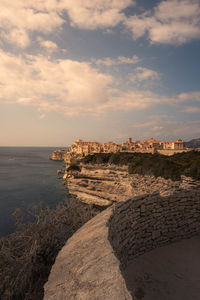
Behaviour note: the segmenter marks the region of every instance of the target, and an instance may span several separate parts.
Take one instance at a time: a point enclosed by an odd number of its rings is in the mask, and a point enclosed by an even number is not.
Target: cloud
[[[30,43],[29,33],[34,31],[41,32],[45,34],[51,32],[63,24],[65,21],[60,15],[58,8],[58,1],[54,0],[49,0],[43,1],[37,0],[33,1],[27,0],[19,0],[11,1],[1,0],[0,7],[0,26],[1,38],[6,40],[6,41],[15,45],[16,46],[23,48],[27,47]]]
[[[141,67],[137,67],[134,74],[130,74],[129,76],[129,80],[133,81],[138,80],[138,81],[151,80],[159,80],[161,77],[161,75],[157,72],[153,70],[147,68]]]
[[[30,39],[26,31],[27,30],[21,29],[14,29],[7,32],[8,33],[2,32],[1,37],[3,38],[9,43],[15,44],[17,46],[21,48],[26,48],[30,43]]]
[[[123,10],[130,6],[136,5],[134,0],[86,0],[44,0],[46,1],[37,0],[33,1],[29,0],[19,0],[11,1],[1,0],[0,7],[0,38],[16,46],[23,48],[27,47],[31,43],[30,34],[33,32],[47,34],[59,29],[60,29],[63,24],[68,22],[66,15],[68,15],[70,24],[72,26],[76,26],[82,29],[87,29],[91,30],[99,28],[103,28],[108,29],[114,27],[124,20],[125,16]]]
[[[156,103],[160,103],[160,99],[157,95],[150,92],[130,91],[125,92],[115,88],[114,84],[115,78],[110,75],[101,73],[97,69],[93,68],[89,62],[81,62],[67,59],[51,60],[47,57],[42,55],[38,56],[27,55],[23,56],[17,56],[4,52],[0,49],[0,71],[1,93],[1,101],[16,102],[22,105],[34,106],[39,109],[41,114],[50,111],[61,113],[72,116],[72,115],[89,114],[94,115],[103,114],[109,111],[114,111],[118,110],[127,111],[135,109],[144,109]]]
[[[136,39],[146,34],[152,43],[156,43],[180,45],[193,39],[200,38],[200,5],[198,0],[171,0],[161,1],[154,9],[145,12],[139,15],[134,15],[127,17],[124,10],[137,4],[135,0],[75,0],[44,0],[46,1],[37,0],[33,1],[29,0],[19,0],[11,1],[1,0],[0,9],[0,39],[18,47],[25,48],[30,45],[31,39],[31,33],[35,32],[37,36],[39,33],[48,34],[61,29],[63,24],[69,22],[70,25],[89,30],[104,29],[108,31],[122,23],[133,33],[133,38]]]
[[[133,34],[133,38],[136,39],[142,36],[147,33],[149,40],[153,43],[169,44],[176,45],[180,45],[189,41],[193,39],[200,38],[200,5],[198,0],[167,0],[159,3],[152,11],[148,11],[140,15],[135,15],[128,18],[123,23],[131,30]]]
[[[109,27],[113,27],[120,23],[120,22],[124,20],[125,16],[123,10],[128,7],[135,5],[135,0],[100,0],[102,1],[96,0],[75,0],[77,1],[69,0],[60,0],[60,8],[67,11],[72,26],[76,26],[80,28],[89,29],[104,28]]]
[[[193,92],[184,93],[180,93],[177,98],[176,101],[179,102],[188,102],[186,101],[193,102],[200,102],[200,92],[198,91],[191,91]]]
[[[108,103],[107,104],[107,109],[114,110],[119,110],[126,111],[146,109],[153,105],[158,104],[162,101],[161,100],[159,96],[149,91],[143,91],[131,90],[126,92],[120,91],[119,91],[117,95],[113,96],[111,96]]]
[[[115,86],[115,77],[101,72],[92,66],[90,62],[83,62],[67,59],[55,59],[51,61],[49,57],[42,55],[35,56],[33,55],[14,55],[0,50],[0,79],[1,89],[0,102],[6,101],[9,103],[18,103],[19,105],[32,106],[39,110],[40,115],[45,114],[51,111],[71,116],[87,114],[92,116],[103,115],[112,111],[124,111],[145,110],[153,106],[164,104],[171,105],[175,105],[180,112],[180,106],[191,106],[191,102],[200,103],[200,91],[185,93],[181,93],[170,97],[154,93],[150,91],[138,90],[131,89],[126,91]]]
[[[104,59],[102,59],[94,60],[94,63],[98,65],[113,66],[113,65],[128,64],[137,64],[140,60],[138,56],[134,55],[134,56],[130,58],[128,57],[120,56],[115,59],[112,59],[108,57]]]
[[[189,113],[193,113],[191,114],[196,113],[200,113],[200,107],[190,106],[184,108],[180,111],[182,112]]]
[[[49,40],[45,40],[40,37],[38,39],[39,42],[41,47],[42,47],[50,54],[56,51],[58,48],[57,44]]]
[[[80,62],[66,59],[50,61],[47,57],[41,55],[37,56],[25,55],[27,56],[15,56],[0,50],[0,71],[1,93],[1,101],[16,102],[25,105],[31,105],[41,109],[42,113],[48,111],[55,111],[70,115],[79,114],[83,112],[93,113],[96,107],[100,106],[108,97],[108,91],[113,79],[111,76],[99,72],[95,69],[91,67],[90,63],[84,62]]]

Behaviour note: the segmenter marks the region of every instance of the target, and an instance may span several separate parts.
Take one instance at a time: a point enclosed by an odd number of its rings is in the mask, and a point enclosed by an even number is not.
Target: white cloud
[[[138,81],[151,80],[159,80],[161,77],[161,75],[157,72],[153,70],[147,68],[141,67],[137,67],[135,71],[135,73],[129,75],[129,80],[133,81],[138,80]]]
[[[40,46],[44,48],[49,53],[55,52],[58,48],[57,44],[49,40],[45,40],[40,37],[39,36],[38,40],[40,44]]]
[[[174,44],[178,45],[200,37],[200,7],[199,0],[170,0],[162,1],[152,10],[139,15],[135,15],[127,17],[124,12],[125,9],[136,4],[136,0],[75,0],[44,0],[46,1],[37,0],[33,1],[29,0],[0,0],[0,38],[17,46],[23,48],[27,47],[30,43],[30,35],[32,32],[45,34],[50,33],[61,28],[62,24],[66,23],[66,14],[68,15],[71,26],[76,26],[82,29],[86,29],[93,30],[99,28],[103,28],[109,30],[122,22],[127,27],[132,31],[135,40],[147,33],[149,38],[152,43]]]
[[[7,32],[2,32],[1,37],[2,37],[7,40],[7,42],[14,44],[20,47],[21,48],[25,48],[29,45],[30,41],[29,37],[26,31],[27,30],[21,29],[14,29],[12,30],[11,30],[6,33]]]
[[[115,59],[111,59],[110,57],[104,58],[106,59],[102,59],[94,60],[94,62],[95,64],[100,65],[110,66],[124,64],[137,64],[140,60],[138,56],[134,55],[134,56],[130,58],[128,57],[120,56]]]
[[[135,5],[135,0],[100,0],[102,1],[96,0],[60,0],[60,8],[67,11],[70,19],[72,26],[77,26],[81,28],[90,29],[113,27],[120,23],[125,17],[123,10],[128,7]]]
[[[175,104],[179,111],[181,106],[191,106],[191,102],[200,102],[200,91],[187,93],[183,93],[169,97],[160,95],[149,91],[130,90],[124,91],[115,87],[115,77],[103,73],[91,66],[91,62],[82,62],[66,59],[51,60],[47,57],[42,55],[36,56],[29,55],[21,56],[17,56],[0,50],[0,80],[1,90],[0,101],[6,101],[12,103],[19,103],[20,105],[33,106],[37,108],[42,115],[50,111],[61,113],[72,116],[74,115],[89,114],[94,116],[104,114],[111,111],[124,111],[143,110],[156,105],[164,104],[173,105]]]
[[[153,105],[161,103],[161,99],[158,94],[157,96],[156,94],[149,91],[143,91],[131,90],[126,92],[120,91],[119,90],[118,94],[109,98],[109,102],[106,104],[106,108],[110,110],[120,110],[125,111],[138,110],[145,109]]]
[[[37,0],[33,1],[29,0],[0,0],[0,37],[15,45],[16,46],[24,48],[28,46],[30,42],[30,33],[33,32],[46,34],[60,28],[63,24],[67,22],[66,17],[65,18],[67,12],[71,26],[75,26],[86,29],[109,28],[115,27],[119,23],[124,20],[125,16],[123,10],[128,7],[135,5],[135,0],[76,0],[44,0],[46,1]]]
[[[1,37],[6,39],[9,42],[17,46],[24,48],[29,45],[30,42],[29,33],[34,31],[46,33],[52,32],[55,29],[62,25],[65,21],[60,15],[58,9],[58,1],[54,0],[47,0],[43,1],[37,0],[33,1],[27,0],[0,0],[0,25]]]
[[[153,11],[148,11],[138,16],[136,15],[130,17],[125,20],[124,23],[133,33],[133,38],[136,39],[142,36],[147,33],[149,38],[152,43],[161,43],[166,44],[179,45],[187,42],[191,40],[196,38],[200,38],[200,5],[198,0],[168,0],[161,2],[155,7]]]
[[[78,114],[82,112],[94,112],[96,108],[105,102],[108,97],[108,89],[113,80],[113,78],[109,75],[100,73],[95,69],[91,67],[89,63],[70,60],[59,60],[51,61],[45,56],[16,56],[4,52],[0,49],[0,72],[1,94],[1,101],[17,102],[21,104],[34,106],[41,109],[43,111],[56,111],[70,115],[74,114]]]

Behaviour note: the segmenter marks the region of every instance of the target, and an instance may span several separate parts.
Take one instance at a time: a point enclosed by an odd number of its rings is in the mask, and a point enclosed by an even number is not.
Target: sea
[[[12,215],[16,208],[21,208],[25,210],[31,207],[32,204],[47,206],[54,209],[58,203],[67,199],[67,192],[62,184],[62,180],[57,178],[57,170],[64,168],[64,163],[50,160],[49,158],[52,152],[57,148],[43,147],[0,147],[0,237],[10,234],[15,231],[15,220]]]

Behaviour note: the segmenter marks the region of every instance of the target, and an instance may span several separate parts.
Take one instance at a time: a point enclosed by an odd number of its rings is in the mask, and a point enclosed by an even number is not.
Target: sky
[[[152,137],[158,140],[172,141],[180,138],[186,141],[200,137],[200,0],[14,0],[0,0],[0,146],[68,146],[78,139],[104,142],[112,140],[118,144],[130,137],[134,140],[141,140]]]

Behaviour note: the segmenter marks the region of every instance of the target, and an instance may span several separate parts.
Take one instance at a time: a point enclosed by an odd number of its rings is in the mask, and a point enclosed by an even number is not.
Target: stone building
[[[139,141],[133,142],[131,137],[130,139],[129,137],[128,141],[126,141],[121,144],[117,144],[112,141],[104,143],[104,144],[94,141],[95,142],[84,141],[80,139],[76,140],[72,145],[69,150],[69,153],[76,156],[84,156],[89,154],[98,153],[104,153],[129,152],[153,153],[158,152],[164,150],[168,151],[169,150],[177,150],[182,151],[186,150],[186,147],[182,140],[180,139],[174,142],[164,142],[155,140],[152,138],[147,139],[143,141]]]
[[[185,144],[184,143],[180,138],[179,140],[178,140],[174,142],[162,142],[163,146],[163,149],[166,150],[185,150],[186,148]]]

